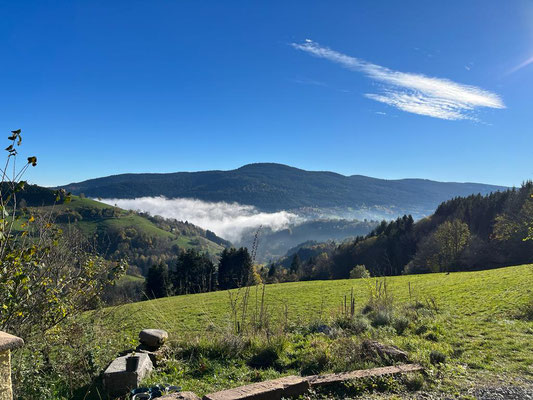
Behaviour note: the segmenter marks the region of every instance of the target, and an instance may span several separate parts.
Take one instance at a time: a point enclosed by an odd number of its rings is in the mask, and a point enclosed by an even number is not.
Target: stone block
[[[305,378],[294,376],[288,376],[281,378],[252,384],[209,394],[203,397],[203,400],[279,400],[283,398],[300,396],[306,393],[310,387],[309,382]]]
[[[154,350],[158,348],[163,345],[168,337],[168,333],[166,331],[159,329],[143,329],[139,334],[139,339],[141,343],[153,349]]]
[[[103,381],[105,389],[110,396],[122,396],[132,389],[137,388],[142,380],[149,375],[153,368],[153,365],[148,355],[141,353],[136,354],[139,358],[139,363],[137,369],[132,372],[126,371],[126,359],[129,355],[122,356],[115,359],[104,372],[103,377]]]

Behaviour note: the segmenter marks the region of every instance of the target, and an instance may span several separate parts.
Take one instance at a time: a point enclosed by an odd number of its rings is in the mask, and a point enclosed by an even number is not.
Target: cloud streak
[[[395,107],[403,111],[448,120],[477,120],[473,112],[478,108],[486,108],[501,109],[505,108],[503,101],[497,94],[474,86],[460,84],[447,79],[426,76],[421,74],[407,73],[397,71],[340,53],[310,40],[306,40],[303,44],[291,43],[294,48],[300,50],[317,57],[326,59],[353,71],[359,72],[374,80],[385,84],[382,92],[378,94],[372,93],[364,94],[368,98]]]
[[[161,196],[157,197],[144,197],[132,199],[101,199],[102,202],[125,209],[138,210],[168,218],[172,218],[182,221],[187,221],[205,229],[211,230],[222,237],[233,242],[241,241],[242,235],[261,226],[268,227],[275,231],[285,228],[291,224],[299,222],[301,218],[294,214],[284,211],[268,213],[258,211],[255,207],[236,203],[218,202],[208,202],[196,199],[178,198],[170,199]]]
[[[509,70],[508,74],[510,74],[514,73],[523,68],[524,68],[533,63],[533,56],[532,56],[527,59],[510,70]]]

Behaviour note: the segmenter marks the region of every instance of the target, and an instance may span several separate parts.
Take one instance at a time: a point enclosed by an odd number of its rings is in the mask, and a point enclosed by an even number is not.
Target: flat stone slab
[[[209,394],[204,396],[202,400],[279,400],[286,397],[293,397],[305,394],[310,388],[309,382],[306,378],[295,376],[288,376],[281,378],[252,384]]]
[[[159,329],[143,329],[139,334],[139,339],[141,343],[153,349],[157,349],[159,347],[163,345],[168,337],[168,333],[166,331]]]
[[[362,378],[380,376],[384,375],[414,372],[423,370],[422,366],[418,364],[405,364],[401,365],[353,371],[349,372],[332,374],[320,375],[311,376],[307,378],[311,387],[322,386],[339,383],[350,380]]]
[[[0,331],[0,351],[13,350],[21,347],[25,344],[24,343],[23,339],[20,338],[2,331]]]
[[[103,377],[104,386],[108,394],[112,396],[120,396],[125,394],[130,390],[138,387],[142,379],[149,375],[153,368],[153,365],[148,354],[140,353],[136,353],[139,358],[139,363],[136,371],[130,372],[126,370],[126,360],[129,355],[122,356],[115,359],[104,372]]]
[[[163,400],[200,400],[200,397],[195,394],[195,393],[188,391],[184,392],[181,392],[169,394],[158,398],[158,399]]]

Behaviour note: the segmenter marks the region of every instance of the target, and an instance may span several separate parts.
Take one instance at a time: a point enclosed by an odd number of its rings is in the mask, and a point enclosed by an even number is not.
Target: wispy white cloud
[[[525,60],[521,63],[509,70],[508,74],[510,74],[514,73],[523,68],[533,63],[533,56],[532,56]]]
[[[301,222],[301,218],[294,214],[284,211],[269,213],[258,211],[255,207],[236,203],[218,202],[208,202],[196,199],[180,198],[170,199],[160,196],[158,197],[144,197],[132,199],[102,199],[101,201],[124,209],[139,210],[164,217],[190,222],[205,229],[209,229],[218,235],[233,242],[237,242],[241,240],[243,234],[249,233],[251,229],[256,229],[260,226],[268,227],[275,231],[285,228],[291,224]]]
[[[473,86],[460,84],[447,79],[431,77],[420,74],[400,72],[353,57],[338,52],[307,39],[303,44],[292,43],[292,47],[310,54],[336,63],[348,69],[362,73],[371,78],[386,85],[385,89],[379,94],[364,94],[369,98],[390,105],[407,112],[449,120],[476,119],[472,112],[481,107],[502,109],[506,107],[498,94]]]

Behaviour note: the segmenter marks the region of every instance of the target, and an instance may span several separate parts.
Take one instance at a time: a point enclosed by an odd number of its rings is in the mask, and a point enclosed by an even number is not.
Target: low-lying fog
[[[169,199],[161,196],[159,197],[146,197],[131,199],[101,199],[102,202],[125,209],[138,210],[168,218],[172,218],[183,221],[187,221],[205,229],[211,230],[221,237],[234,242],[240,242],[243,233],[260,226],[268,227],[275,231],[283,229],[293,224],[304,220],[293,213],[282,211],[271,213],[261,212],[252,206],[235,203],[217,202],[208,202],[195,199],[179,198]]]

